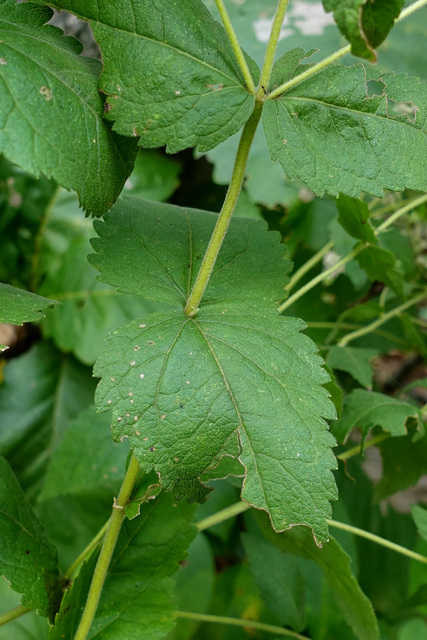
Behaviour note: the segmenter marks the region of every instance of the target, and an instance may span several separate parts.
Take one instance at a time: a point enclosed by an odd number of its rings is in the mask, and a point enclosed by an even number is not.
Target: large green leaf
[[[276,99],[266,101],[263,114],[264,128],[273,161],[278,158],[289,178],[300,178],[315,194],[322,195],[326,192],[335,195],[343,193],[357,198],[362,191],[381,197],[385,189],[400,191],[409,188],[423,191],[427,190],[426,121],[427,87],[418,80],[404,75],[382,74],[372,69],[366,70],[361,64],[351,67],[331,66],[292,88]],[[289,52],[275,63],[272,76],[272,87],[276,86],[307,69],[307,65],[301,65],[298,61],[306,55],[301,48]],[[369,81],[375,81],[375,88],[374,95],[370,95]]]
[[[1,531],[0,552],[0,573],[9,580],[13,589],[19,593],[23,594],[22,604],[27,607],[37,609],[41,615],[47,616],[52,620],[59,607],[62,595],[62,591],[60,583],[56,548],[51,543],[27,500],[8,463],[4,458],[0,456],[0,527]]]
[[[38,320],[44,316],[43,311],[50,306],[57,304],[57,301],[42,297],[21,289],[16,288],[4,283],[0,283],[0,323],[8,323],[20,325],[26,322]],[[0,352],[8,347],[0,344]]]
[[[311,526],[319,542],[327,538],[328,501],[336,496],[331,470],[336,464],[330,448],[334,444],[323,419],[335,417],[335,411],[322,384],[328,380],[313,342],[299,332],[305,325],[298,319],[280,317],[275,309],[290,264],[283,259],[284,248],[277,233],[267,233],[264,221],[239,218],[232,221],[198,315],[191,319],[182,311],[217,216],[204,212],[128,199],[117,204],[105,221],[96,225],[100,238],[92,241],[97,253],[90,261],[101,273],[102,279],[124,291],[175,303],[173,309],[138,319],[110,333],[107,348],[95,365],[95,375],[103,378],[98,387],[96,403],[100,411],[113,410],[113,434],[116,440],[128,437],[143,470],[160,472],[163,485],[181,499],[202,500],[208,490],[200,481],[200,476],[224,455],[238,456],[247,471],[242,498],[269,513],[274,527],[280,531],[300,522]]]
[[[4,373],[4,381],[0,389],[0,454],[5,456],[9,461],[24,489],[33,492],[37,490],[42,482],[51,456],[72,420],[93,401],[94,385],[90,369],[83,366],[72,357],[64,356],[47,343],[39,343],[26,353],[7,364]]]
[[[352,628],[356,636],[361,640],[377,640],[379,636],[377,623],[371,603],[359,587],[358,583],[351,570],[350,558],[335,539],[331,538],[327,544],[320,549],[315,546],[306,529],[299,527],[280,535],[275,535],[268,525],[265,517],[261,514],[255,512],[254,514],[261,529],[263,536],[271,543],[285,553],[293,554],[314,562],[320,567],[329,587],[332,591],[337,604],[347,622]]]
[[[360,428],[364,439],[372,427],[379,426],[385,431],[389,432],[391,436],[396,437],[406,435],[407,431],[405,424],[409,417],[417,419],[417,410],[413,405],[381,393],[357,389],[346,396],[344,403],[344,411],[342,417],[332,425],[332,430],[339,442],[343,442],[351,430],[356,426]]]
[[[398,16],[404,4],[404,0],[323,0],[323,5],[328,12],[333,11],[335,20],[341,31],[351,44],[351,50],[354,55],[363,57],[371,61],[376,61],[376,54],[375,49],[384,41]]]
[[[88,637],[103,640],[128,640],[133,637],[143,640],[154,640],[163,638],[172,627],[174,616],[172,575],[178,570],[179,564],[187,554],[187,549],[197,530],[191,522],[195,508],[185,504],[173,504],[170,496],[163,494],[141,508],[141,516],[131,521],[125,520],[117,543],[116,550],[110,565],[97,612]],[[93,558],[82,569],[72,589],[65,597],[53,628],[49,636],[50,640],[72,640],[86,599],[94,564]]]
[[[51,176],[64,187],[77,191],[83,208],[94,215],[102,215],[118,197],[128,176],[131,172],[136,155],[136,141],[115,135],[103,120],[104,103],[97,90],[100,66],[97,61],[79,55],[82,47],[75,39],[63,37],[62,32],[52,26],[43,26],[52,16],[52,10],[34,3],[15,4],[14,0],[1,0],[0,24],[0,149],[11,160],[32,174]]]
[[[187,147],[197,146],[202,151],[208,150],[238,131],[251,115],[254,105],[254,96],[247,90],[230,43],[222,26],[215,21],[200,0],[141,0],[137,3],[127,0],[121,1],[120,12],[107,0],[62,0],[51,3],[57,8],[67,9],[90,22],[94,36],[101,49],[104,65],[99,87],[108,97],[106,117],[114,122],[114,130],[124,135],[140,137],[140,144],[145,147],[159,147],[165,145],[172,154]],[[258,74],[257,65],[248,59],[255,81]]]

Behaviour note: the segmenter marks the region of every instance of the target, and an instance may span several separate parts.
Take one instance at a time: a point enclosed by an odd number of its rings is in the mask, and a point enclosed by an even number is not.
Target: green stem
[[[405,340],[401,339],[389,332],[380,330],[376,330],[371,333],[373,333],[401,345],[406,347],[407,343]],[[337,322],[315,322],[308,321],[306,324],[308,328],[319,329],[330,329],[335,330],[337,326]],[[339,330],[355,330],[361,327],[360,325],[349,323],[342,322],[344,323],[339,323]],[[329,345],[333,340],[328,338],[326,344]],[[413,321],[417,321],[419,319],[412,318]]]
[[[215,0],[217,8],[222,20],[236,58],[242,73],[248,89],[251,93],[255,94],[256,88],[251,74],[244,55],[239,43],[231,22],[225,6],[223,0]]]
[[[351,458],[361,453],[362,449],[362,443],[343,452],[337,456],[338,459],[343,461]],[[363,446],[363,450],[367,449],[378,444],[383,441],[390,438],[390,434],[383,432],[367,441]]]
[[[51,197],[43,213],[34,243],[34,251],[32,257],[31,264],[30,287],[31,291],[35,292],[37,289],[39,277],[38,276],[41,245],[48,220],[55,204],[61,189],[60,185],[57,185],[51,196]]]
[[[332,249],[335,241],[331,240],[298,269],[293,275],[288,284],[285,288],[289,292],[303,276],[312,268]]]
[[[276,98],[300,83],[316,74],[345,55],[351,52],[351,45],[346,45],[318,63],[313,65],[307,70],[279,86],[266,96],[268,100]],[[418,0],[404,10],[403,10],[395,22],[399,22],[427,4],[427,0]]]
[[[6,612],[0,616],[0,627],[33,610],[32,609],[20,605]]]
[[[198,531],[202,531],[213,526],[229,519],[237,515],[246,511],[251,508],[251,505],[243,501],[240,501],[198,522],[197,525]]]
[[[383,232],[389,227],[399,218],[403,215],[419,206],[427,201],[427,194],[425,194],[412,200],[402,207],[396,211],[380,225],[376,228],[375,233],[377,235]]]
[[[358,244],[352,251],[336,263],[318,275],[307,283],[280,305],[278,309],[279,313],[281,313],[318,284],[324,280],[348,262],[357,256],[366,246],[362,244]]]
[[[231,217],[238,199],[244,179],[246,166],[251,144],[261,116],[262,104],[256,103],[254,110],[243,130],[240,141],[230,184],[218,219],[204,257],[194,285],[184,310],[187,315],[191,317],[197,313],[199,304],[210,278],[219,252],[230,222]]]
[[[109,519],[96,535],[85,548],[76,559],[68,569],[65,574],[65,577],[71,579],[76,570],[82,563],[92,552],[103,538],[107,530],[109,523]]]
[[[284,636],[294,638],[298,640],[308,640],[307,636],[305,636],[284,628],[268,624],[247,619],[232,618],[230,617],[195,613],[184,611],[175,611],[176,618],[195,620],[202,622],[231,625],[262,631],[273,634],[277,636]]]
[[[274,19],[266,51],[258,89],[257,94],[257,98],[260,100],[264,100],[267,94],[272,70],[274,62],[274,58],[277,46],[280,36],[281,29],[287,8],[289,0],[279,0]]]
[[[139,474],[139,465],[134,455],[132,455],[127,471],[120,490],[119,495],[113,506],[112,514],[108,522],[108,526],[93,577],[85,607],[79,626],[73,640],[86,640],[95,615],[112,556],[114,552],[117,541],[123,521],[125,517],[125,507],[131,497],[132,491]]]
[[[379,536],[353,526],[333,520],[327,520],[328,525],[348,532],[361,537],[365,538],[394,551],[423,563],[427,564],[427,557],[412,551],[402,546],[392,542]]]
[[[378,327],[387,322],[392,318],[412,306],[423,300],[427,297],[427,289],[420,294],[417,295],[391,310],[378,318],[370,324],[350,333],[345,336],[338,342],[338,346],[344,347],[350,342],[370,333]]]

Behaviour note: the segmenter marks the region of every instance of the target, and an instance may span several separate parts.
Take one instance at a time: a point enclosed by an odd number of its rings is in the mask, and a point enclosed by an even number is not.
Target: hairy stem
[[[253,138],[261,116],[262,104],[256,103],[254,110],[244,128],[241,136],[231,180],[221,211],[202,262],[200,269],[184,310],[187,315],[191,317],[197,313],[200,302],[210,278],[219,252],[226,234],[228,227],[242,187],[248,157]]]
[[[427,565],[427,557],[406,548],[381,537],[359,528],[333,520],[327,520],[329,526],[337,528],[367,539],[396,552],[423,563]]]
[[[198,522],[197,525],[198,531],[202,531],[246,511],[251,508],[251,505],[243,501],[240,501]]]
[[[292,289],[303,276],[317,264],[318,264],[323,257],[332,249],[334,245],[334,241],[332,240],[325,245],[307,261],[295,272],[289,282],[285,288],[288,292]]]
[[[345,336],[338,342],[338,346],[344,347],[350,342],[370,333],[377,328],[405,310],[423,300],[427,297],[427,292],[426,290],[391,310],[378,318],[370,324],[350,333]]]
[[[243,627],[249,629],[258,630],[273,634],[277,636],[284,636],[294,638],[298,640],[308,640],[307,637],[287,629],[280,627],[248,619],[231,618],[231,617],[195,613],[184,611],[176,611],[175,614],[177,618],[196,620],[202,622],[221,624]]]
[[[244,55],[239,43],[231,22],[225,6],[223,0],[215,0],[215,2],[234,52],[236,58],[244,78],[247,88],[251,93],[255,94],[256,88],[251,74]]]
[[[279,86],[266,96],[267,100],[276,98],[300,83],[316,74],[345,55],[351,52],[351,45],[346,45],[318,63],[313,65],[305,71]],[[396,21],[396,24],[427,4],[427,0],[418,0],[402,11]]]
[[[127,471],[120,490],[119,495],[113,506],[113,510],[108,525],[101,550],[95,570],[85,607],[74,640],[86,640],[95,615],[112,556],[115,548],[120,531],[122,523],[125,517],[125,507],[131,497],[132,491],[139,474],[139,465],[134,455],[132,455]]]
[[[263,100],[267,94],[272,70],[274,62],[274,58],[277,46],[280,36],[281,29],[287,8],[289,0],[279,0],[272,26],[272,27],[266,51],[257,94],[258,99]]]
[[[8,611],[0,615],[0,627],[18,618],[27,613],[28,613],[33,609],[19,605]]]

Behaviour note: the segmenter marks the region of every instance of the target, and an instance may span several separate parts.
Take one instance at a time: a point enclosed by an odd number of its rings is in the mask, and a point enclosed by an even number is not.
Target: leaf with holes
[[[56,548],[50,541],[28,502],[9,465],[5,458],[0,457],[0,524],[2,534],[0,548],[0,571],[10,582],[13,589],[19,593],[23,594],[22,603],[25,607],[37,609],[41,615],[46,616],[52,621],[62,597]]]
[[[255,98],[247,89],[225,31],[199,0],[141,0],[136,3],[131,0],[123,0],[119,11],[107,0],[93,0],[77,3],[72,0],[62,0],[51,3],[54,7],[68,10],[89,21],[103,56],[104,68],[99,87],[108,97],[106,118],[114,122],[114,130],[123,135],[140,137],[140,145],[152,148],[167,145],[167,152],[174,153],[195,145],[202,151],[209,150],[239,130],[252,114]],[[247,57],[252,74],[257,82],[258,69],[255,63]]]
[[[277,233],[267,232],[264,221],[237,218],[232,222],[197,317],[186,317],[183,308],[217,216],[204,212],[128,199],[116,205],[103,223],[95,225],[101,237],[92,243],[98,253],[90,258],[104,280],[122,290],[173,303],[171,310],[155,313],[132,322],[110,333],[108,347],[95,364],[95,375],[102,377],[95,399],[100,412],[113,408],[113,436],[117,440],[127,437],[144,471],[155,469],[161,476],[163,486],[180,499],[203,500],[209,490],[199,481],[202,474],[225,455],[239,458],[247,471],[241,497],[269,513],[274,527],[281,531],[297,523],[311,526],[319,543],[328,538],[326,522],[336,490],[330,469],[336,467],[331,448],[334,444],[323,419],[334,417],[335,411],[322,384],[328,380],[313,342],[299,332],[305,326],[299,319],[279,317],[273,301],[279,299],[290,264],[283,259],[284,248]],[[247,295],[251,295],[252,307],[248,312]]]
[[[340,30],[351,44],[351,51],[353,55],[360,56],[374,62],[377,58],[375,49],[384,41],[398,16],[404,4],[404,0],[323,0],[324,9],[329,12],[333,11],[334,18]]]
[[[337,196],[340,192],[353,197],[359,197],[361,191],[382,197],[385,189],[400,191],[409,188],[423,191],[427,190],[427,158],[425,151],[427,136],[427,86],[417,79],[403,75],[383,74],[373,69],[365,69],[361,64],[352,67],[332,66],[293,87],[276,99],[267,100],[263,112],[264,128],[272,159],[279,160],[289,178],[298,178],[319,196],[328,193]],[[276,62],[272,75],[271,90],[309,68],[297,62],[307,55],[301,49],[291,51]]]
[[[43,174],[54,179],[64,187],[77,191],[83,208],[94,215],[102,215],[118,197],[128,176],[132,170],[137,148],[136,142],[113,134],[103,119],[104,103],[96,88],[101,68],[97,61],[79,55],[82,47],[78,41],[62,35],[60,30],[50,25],[44,26],[52,15],[52,10],[34,3],[15,4],[14,0],[1,0],[0,22],[0,149],[10,160],[36,176]],[[73,127],[63,126],[69,121],[73,122]]]

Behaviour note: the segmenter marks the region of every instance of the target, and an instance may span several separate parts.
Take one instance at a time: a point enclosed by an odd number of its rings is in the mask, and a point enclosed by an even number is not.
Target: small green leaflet
[[[172,504],[171,495],[163,494],[141,507],[141,516],[131,521],[125,519],[108,572],[95,618],[88,636],[97,640],[128,640],[136,637],[140,640],[157,640],[164,637],[174,624],[173,581],[171,577],[179,568],[179,563],[186,557],[188,546],[198,531],[192,523],[195,507],[185,504]],[[81,570],[71,590],[67,592],[58,615],[49,636],[49,640],[73,640],[87,596],[96,558],[96,553]]]
[[[361,64],[350,67],[331,66],[292,88],[278,98],[266,101],[263,112],[264,128],[272,159],[278,159],[290,179],[298,178],[319,196],[326,192],[336,196],[341,193],[358,198],[361,191],[382,197],[385,189],[401,191],[407,188],[423,191],[427,191],[427,156],[425,152],[427,129],[426,124],[427,86],[416,79],[405,75],[383,74],[373,69],[365,69]],[[271,89],[307,69],[307,65],[295,66],[295,58],[301,59],[308,55],[301,49],[288,52],[273,67]],[[369,82],[382,89],[370,96]]]
[[[363,249],[355,258],[359,265],[373,282],[378,281],[382,282],[394,291],[398,296],[403,297],[403,278],[396,268],[396,261],[392,252],[377,246],[367,245]]]
[[[346,396],[344,402],[345,408],[341,419],[332,424],[331,429],[338,441],[343,443],[353,427],[358,426],[361,430],[363,438],[367,436],[369,429],[378,426],[395,437],[407,435],[406,422],[408,418],[418,419],[417,408],[410,404],[389,396],[376,392],[357,389]]]
[[[79,55],[82,47],[78,41],[64,36],[59,29],[44,24],[52,17],[52,10],[31,2],[17,5],[13,0],[0,0],[0,149],[10,160],[37,177],[42,173],[53,178],[64,187],[77,191],[81,204],[88,214],[101,215],[116,201],[133,166],[137,150],[136,141],[113,134],[103,119],[104,101],[96,90],[101,66],[97,61]]]
[[[427,541],[427,510],[417,505],[412,505],[411,510],[413,519],[420,535]]]
[[[37,609],[41,615],[46,616],[52,621],[54,615],[58,609],[62,594],[60,582],[56,548],[50,541],[35,514],[30,506],[9,465],[5,458],[0,457],[0,528],[1,532],[0,555],[0,571],[10,582],[13,589],[19,593],[23,594],[22,605],[31,608]]]
[[[351,236],[365,242],[375,244],[378,242],[373,229],[369,221],[369,210],[365,202],[361,200],[351,198],[347,196],[341,195],[337,200],[338,216],[338,220],[341,225],[347,232]]]
[[[58,304],[58,302],[12,286],[4,283],[0,283],[0,323],[8,323],[17,325],[21,325],[25,322],[35,321],[44,317],[43,311],[49,307]],[[7,345],[0,345],[0,351],[7,349]]]
[[[353,55],[362,57],[376,63],[377,58],[375,49],[384,41],[398,16],[404,4],[404,0],[323,0],[325,11],[334,11],[334,18],[340,30],[351,44],[351,51]]]
[[[106,118],[114,122],[114,130],[123,135],[139,137],[141,146],[153,148],[167,145],[167,152],[174,153],[186,148],[197,146],[200,151],[207,151],[238,131],[251,115],[256,100],[246,88],[230,43],[222,26],[216,22],[200,0],[140,0],[136,3],[131,0],[121,2],[120,11],[108,0],[88,0],[81,2],[64,0],[50,3],[57,8],[66,9],[89,21],[103,56],[104,66],[99,89],[108,96]],[[247,55],[247,60],[256,83],[259,73],[256,64]]]
[[[290,263],[283,259],[284,248],[277,233],[267,232],[264,221],[240,218],[233,219],[199,312],[192,320],[182,312],[217,217],[205,212],[129,199],[119,202],[105,220],[96,224],[100,238],[92,241],[97,253],[90,260],[101,273],[100,278],[122,290],[173,303],[171,311],[159,312],[136,320],[110,333],[107,349],[96,362],[94,374],[102,378],[95,397],[99,411],[113,410],[112,427],[115,440],[127,437],[144,471],[156,470],[161,476],[163,486],[180,499],[203,500],[208,490],[200,481],[201,475],[226,455],[239,458],[247,472],[241,496],[254,506],[268,511],[276,531],[301,523],[311,526],[319,543],[328,538],[326,522],[336,491],[331,469],[337,464],[331,450],[334,443],[323,419],[335,417],[335,409],[322,385],[329,380],[313,342],[299,332],[305,325],[298,319],[278,316],[274,302],[280,298]]]
[[[332,368],[348,372],[356,380],[365,387],[372,387],[372,372],[371,360],[379,355],[379,351],[375,349],[350,347],[343,347],[336,345],[331,348],[326,359],[326,363]]]

